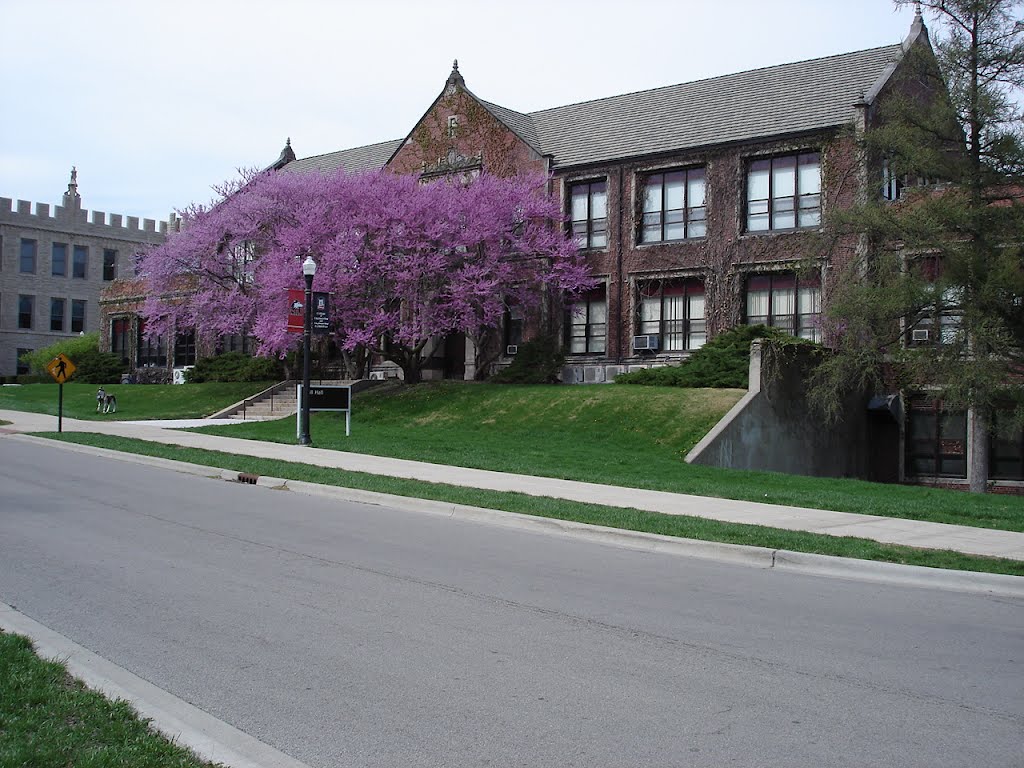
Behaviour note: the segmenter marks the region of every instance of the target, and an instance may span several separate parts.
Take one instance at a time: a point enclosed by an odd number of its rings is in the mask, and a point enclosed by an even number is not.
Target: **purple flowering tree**
[[[559,204],[546,193],[547,178],[533,176],[504,179],[483,175],[467,184],[443,181],[423,185],[416,178],[385,173],[321,175],[272,172],[248,176],[229,188],[217,204],[186,210],[183,230],[145,256],[139,267],[149,284],[144,310],[147,334],[168,334],[184,326],[206,336],[251,332],[260,342],[260,353],[283,355],[300,341],[286,330],[287,289],[303,287],[300,263],[309,254],[318,262],[314,290],[332,292],[332,335],[342,350],[373,352],[401,366],[407,382],[418,382],[427,344],[451,333],[463,332],[476,345],[478,370],[482,368],[508,306],[535,313],[547,298],[573,297],[592,284],[586,261],[566,234]]]

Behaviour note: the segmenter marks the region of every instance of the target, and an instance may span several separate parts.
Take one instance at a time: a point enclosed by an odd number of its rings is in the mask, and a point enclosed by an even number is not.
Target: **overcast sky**
[[[738,71],[900,42],[910,29],[913,7],[895,10],[891,0],[522,0],[507,2],[459,0],[278,0],[0,0],[0,196],[58,204],[74,164],[77,168],[84,208],[165,220],[170,211],[212,198],[211,186],[235,175],[235,168],[270,165],[290,136],[297,155],[303,157],[405,136],[441,90],[456,57],[469,88],[484,99],[524,112]]]

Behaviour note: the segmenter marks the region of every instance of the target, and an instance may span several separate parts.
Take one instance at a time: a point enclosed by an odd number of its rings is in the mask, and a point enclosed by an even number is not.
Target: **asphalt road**
[[[0,439],[0,600],[219,718],[314,766],[843,766],[1024,766],[1024,601],[831,579],[641,552],[508,528],[322,499],[200,478]]]

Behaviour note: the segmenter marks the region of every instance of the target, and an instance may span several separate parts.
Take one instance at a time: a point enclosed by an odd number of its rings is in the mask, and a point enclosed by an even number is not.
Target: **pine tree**
[[[1024,371],[1024,137],[1018,100],[1024,80],[1024,31],[1019,0],[934,0],[920,3],[907,50],[889,91],[882,94],[860,142],[866,166],[881,182],[882,191],[870,184],[861,204],[829,217],[825,238],[853,233],[860,237],[859,255],[830,298],[828,320],[836,353],[818,369],[811,382],[811,398],[829,416],[836,418],[842,393],[851,390],[929,392],[949,410],[966,410],[972,448],[968,473],[971,491],[985,491],[989,472],[988,437],[998,411],[1002,426],[1011,422],[1006,411],[1014,411],[1016,425],[1024,421],[1021,375]],[[938,34],[933,44],[923,23],[922,10],[934,21]],[[909,0],[895,0],[897,7],[910,4]]]

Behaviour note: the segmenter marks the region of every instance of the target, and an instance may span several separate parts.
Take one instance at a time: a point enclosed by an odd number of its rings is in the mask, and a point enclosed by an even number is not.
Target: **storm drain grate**
[[[238,473],[238,482],[243,483],[255,485],[257,482],[259,476],[255,474],[247,473]]]

